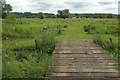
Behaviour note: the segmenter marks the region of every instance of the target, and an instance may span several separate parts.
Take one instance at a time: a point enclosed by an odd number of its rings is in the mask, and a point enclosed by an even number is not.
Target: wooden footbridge
[[[120,78],[118,68],[118,63],[117,59],[113,58],[109,53],[96,44],[91,40],[87,39],[66,39],[57,43],[57,44],[54,51],[52,61],[52,65],[48,72],[46,73],[45,80],[119,80]]]

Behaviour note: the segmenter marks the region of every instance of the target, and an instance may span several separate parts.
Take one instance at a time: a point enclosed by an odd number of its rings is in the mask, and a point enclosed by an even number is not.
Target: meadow
[[[99,45],[103,48],[107,50],[111,55],[118,59],[119,59],[118,48],[118,20],[113,18],[114,19],[103,19],[83,18],[70,18],[66,19],[56,18],[47,18],[45,19],[17,19],[16,24],[10,24],[6,23],[6,20],[3,20],[2,35],[3,45],[2,43],[3,48],[2,53],[3,51],[3,78],[44,78],[46,72],[50,66],[51,59],[54,48],[57,41],[64,39],[90,39],[94,40],[95,43]],[[89,26],[94,27],[94,29],[87,32],[85,30],[85,26]],[[43,31],[43,30],[45,28],[49,30]]]

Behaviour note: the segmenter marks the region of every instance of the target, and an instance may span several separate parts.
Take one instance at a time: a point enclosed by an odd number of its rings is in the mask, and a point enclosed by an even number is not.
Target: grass
[[[118,58],[118,54],[119,55],[117,51],[118,37],[117,35],[118,31],[118,20],[116,19],[74,19],[70,18],[70,19],[25,19],[17,19],[16,23],[14,26],[9,24],[6,24],[3,19],[3,34],[2,32],[3,40],[3,62],[4,66],[3,71],[3,77],[6,78],[26,78],[30,77],[35,78],[43,78],[47,69],[50,65],[51,55],[53,50],[55,45],[55,42],[60,40],[63,39],[90,39],[95,40],[96,43],[100,45],[105,49],[109,51],[115,58]],[[88,26],[89,25],[95,27],[95,30],[90,31],[90,33],[84,31],[84,26]],[[112,39],[114,43],[114,49],[112,50],[108,47],[112,47],[108,44],[104,44],[104,43],[109,42],[109,38],[113,38]],[[43,32],[43,28],[45,28],[45,27],[52,31]],[[10,49],[25,49],[23,50],[13,51]],[[26,49],[33,48],[35,50],[26,50]],[[55,32],[55,36],[53,33],[50,32],[53,31]],[[36,39],[37,43],[36,45],[35,41]],[[39,49],[36,49],[34,48],[38,48]]]
[[[41,36],[40,34],[40,36],[36,38],[35,42],[36,44],[36,48],[40,50],[40,51],[44,53],[44,52],[48,53],[52,53],[53,49],[54,51],[55,43],[55,33],[53,32],[44,32],[44,34],[43,32]]]
[[[5,51],[16,48],[26,48],[35,47],[34,39],[26,38],[10,38],[7,40],[3,40],[3,43],[2,50]]]
[[[95,43],[99,45],[104,49],[108,51],[110,54],[111,52],[111,56],[112,55],[116,58],[120,60],[119,57],[120,57],[119,53],[118,44],[118,38],[113,37],[115,36],[106,37],[106,39],[104,39],[105,37],[98,36],[100,37],[96,37],[94,40]],[[113,39],[112,40],[112,43],[111,43],[109,38]]]
[[[10,52],[8,56],[7,54],[3,56],[3,67],[4,65],[3,70],[3,78],[44,78],[44,74],[45,74],[48,67],[50,67],[47,65],[51,64],[49,62],[51,57],[44,53],[44,54],[37,51],[25,51],[27,50],[23,51],[17,52],[16,57],[14,54],[10,54]]]
[[[36,41],[36,44],[33,46],[37,46],[33,48],[35,49],[29,50],[22,49],[22,50],[17,47],[17,51],[13,50],[12,51],[9,46],[9,49],[11,50],[4,49],[3,56],[3,78],[44,78],[46,72],[49,67],[51,58],[51,57],[50,53],[51,54],[53,50],[53,48],[55,45],[55,39],[54,41],[55,34],[54,36],[51,31],[48,33],[49,32],[45,32],[39,36],[38,37]],[[24,40],[23,42],[20,42],[24,44]],[[16,71],[16,75],[15,73]],[[39,45],[41,46],[38,46]]]

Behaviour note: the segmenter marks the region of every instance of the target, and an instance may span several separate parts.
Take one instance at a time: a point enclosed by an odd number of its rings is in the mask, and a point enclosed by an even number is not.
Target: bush
[[[84,31],[89,33],[93,30],[95,30],[95,27],[88,25],[90,26],[84,26]]]
[[[44,32],[36,38],[35,42],[36,46],[36,50],[37,49],[43,53],[46,53],[51,54],[54,49],[55,45],[55,31],[46,31],[48,32]]]
[[[65,25],[64,24],[64,28],[67,28],[69,26]]]
[[[104,49],[106,50],[114,56],[119,59],[120,59],[120,57],[118,48],[117,44],[118,46],[118,42],[114,42],[114,43],[110,41],[110,38],[106,40],[99,36],[100,37],[96,37],[94,40],[95,43],[99,45]]]
[[[45,17],[44,13],[40,12],[38,14],[37,12],[38,18],[42,19],[46,18]]]
[[[55,34],[61,34],[62,32],[61,25],[57,24],[58,25],[49,25],[48,27],[50,30],[55,32]]]
[[[21,52],[19,53],[18,54],[16,58],[16,60],[20,61],[21,63],[23,60],[27,60],[27,56],[26,53]]]
[[[6,17],[7,20],[6,21],[7,23],[12,24],[14,25],[16,22],[16,15],[12,13],[8,13]]]

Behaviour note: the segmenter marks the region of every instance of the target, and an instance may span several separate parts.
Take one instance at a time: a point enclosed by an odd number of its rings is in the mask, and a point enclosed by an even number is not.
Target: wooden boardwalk
[[[92,40],[84,39],[66,39],[57,43],[55,50],[53,54],[52,66],[51,68],[46,74],[45,80],[119,80],[118,69],[118,61],[110,55],[107,51],[103,50],[100,46],[96,45]]]

